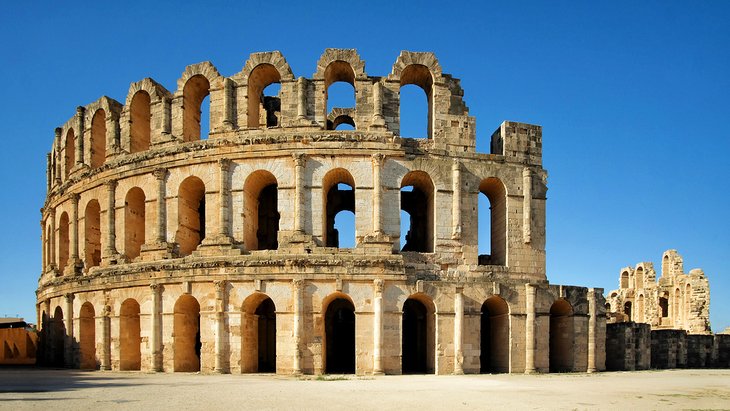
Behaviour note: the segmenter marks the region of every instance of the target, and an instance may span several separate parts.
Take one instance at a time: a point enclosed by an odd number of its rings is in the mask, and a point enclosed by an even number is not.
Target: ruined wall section
[[[668,329],[685,330],[692,334],[710,334],[709,313],[709,282],[702,269],[694,269],[687,273],[683,272],[683,260],[676,250],[668,250],[663,254],[661,277],[657,280],[653,264],[646,262],[637,264],[634,268],[626,267],[620,271],[619,288],[610,292],[607,297],[608,309],[613,316],[614,321],[633,321],[650,324],[653,329]]]

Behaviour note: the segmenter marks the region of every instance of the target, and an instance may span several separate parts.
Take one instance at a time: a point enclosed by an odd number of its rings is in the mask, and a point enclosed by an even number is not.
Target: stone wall
[[[29,331],[24,328],[5,328],[0,330],[0,364],[5,365],[36,364],[36,354],[38,342],[38,336],[35,332]]]
[[[645,370],[650,368],[651,354],[651,346],[650,325],[631,322],[623,322],[621,323],[606,324],[606,369],[609,371],[624,371]]]

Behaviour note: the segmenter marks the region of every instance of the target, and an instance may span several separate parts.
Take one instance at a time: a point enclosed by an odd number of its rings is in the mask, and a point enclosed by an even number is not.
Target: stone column
[[[219,280],[214,282],[216,292],[215,313],[216,323],[215,346],[215,358],[214,371],[217,373],[228,373],[229,371],[225,360],[227,353],[227,336],[225,326],[226,298],[227,281],[223,280]]]
[[[293,280],[294,296],[295,296],[294,305],[293,337],[295,348],[293,367],[293,374],[301,374],[301,331],[303,319],[303,295],[304,281],[300,279]]]
[[[373,174],[373,233],[382,233],[382,211],[381,213],[382,195],[381,170],[385,160],[385,155],[380,153],[372,154]]]
[[[107,302],[103,308],[102,319],[102,350],[100,370],[111,370],[111,323],[110,319],[111,313],[111,307]]]
[[[51,157],[51,153],[47,153],[47,192],[50,192],[53,177],[52,176],[52,168],[51,170],[52,164]]]
[[[373,374],[378,375],[384,374],[383,365],[383,314],[383,298],[384,282],[381,278],[374,280],[374,293],[373,308],[374,312],[373,331],[374,338],[373,359]]]
[[[531,243],[531,218],[532,210],[531,212],[532,194],[532,177],[530,169],[526,167],[523,170],[523,184],[524,188],[523,211],[523,239],[524,243]]]
[[[380,82],[375,82],[373,85],[373,114],[374,112],[373,119],[376,120],[383,120],[382,109],[382,87]]]
[[[526,290],[526,317],[525,330],[526,342],[525,355],[526,359],[525,364],[525,374],[531,374],[535,372],[535,327],[536,315],[535,308],[536,286],[533,284],[525,284]]]
[[[232,122],[233,114],[233,100],[232,96],[233,92],[233,88],[232,81],[228,78],[224,78],[223,85],[223,121],[224,127],[228,130],[233,130],[233,120]]]
[[[171,99],[166,96],[161,98],[162,110],[163,119],[162,124],[162,133],[167,135],[171,134],[172,122],[172,112]]]
[[[219,184],[219,200],[220,204],[219,213],[219,234],[221,241],[226,241],[230,242],[231,238],[230,221],[230,189],[229,174],[231,163],[231,161],[227,159],[220,159],[219,162],[220,167]]]
[[[588,355],[587,364],[587,372],[592,373],[596,371],[596,340],[595,336],[596,332],[596,294],[594,288],[589,288],[588,291],[589,314],[588,333],[588,346],[587,351]]]
[[[56,146],[55,155],[56,153],[55,164],[55,168],[54,172],[55,176],[55,185],[57,186],[61,184],[61,171],[60,148],[60,144],[62,133],[62,128],[55,128],[55,137],[54,142]]]
[[[72,205],[71,230],[70,237],[71,246],[69,262],[68,266],[71,267],[71,272],[75,273],[76,269],[80,262],[79,255],[78,232],[78,210],[79,194],[74,193],[70,195],[70,198]]]
[[[304,169],[306,162],[306,156],[302,153],[294,153],[293,156],[295,167],[295,230],[299,232],[304,232],[304,224],[305,220],[304,215]]]
[[[80,106],[77,107],[76,122],[76,126],[78,130],[78,136],[76,136],[75,147],[75,159],[76,165],[82,165],[84,162],[83,150],[84,144],[84,118],[85,108]]]
[[[304,77],[299,77],[297,81],[297,93],[298,101],[297,112],[297,116],[299,120],[306,120],[306,83]]]
[[[158,283],[154,283],[150,285],[152,292],[151,332],[150,339],[152,354],[152,370],[156,372],[160,372],[163,370],[162,361],[162,349],[161,345],[162,337],[162,294],[164,287]]]
[[[116,240],[115,214],[116,214],[115,198],[117,182],[114,180],[110,180],[105,184],[107,188],[107,235],[105,251],[105,255],[107,260],[114,257],[117,252],[115,244]]]
[[[464,373],[463,368],[463,363],[464,359],[463,352],[463,333],[464,311],[463,293],[461,288],[457,288],[454,297],[454,311],[455,315],[454,320],[454,374],[460,375]]]
[[[106,112],[105,123],[107,132],[105,137],[106,139],[106,150],[107,148],[106,156],[107,158],[111,155],[119,153],[121,144],[120,143],[120,127],[118,121],[115,121],[117,116],[110,112]]]
[[[65,301],[66,305],[65,310],[65,317],[64,315],[65,322],[66,334],[64,340],[64,366],[67,368],[71,368],[74,366],[73,349],[74,336],[73,327],[73,306],[74,294],[70,293],[65,295]]]
[[[452,188],[453,192],[452,197],[452,239],[460,239],[461,233],[461,175],[460,170],[461,168],[459,160],[454,160],[452,167]]]
[[[156,243],[163,244],[167,242],[166,223],[166,178],[168,173],[166,169],[160,169],[154,170],[153,174],[158,182],[157,203],[157,213],[156,236]]]

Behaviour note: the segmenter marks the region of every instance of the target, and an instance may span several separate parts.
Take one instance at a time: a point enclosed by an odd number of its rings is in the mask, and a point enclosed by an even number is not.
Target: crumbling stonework
[[[458,79],[444,73],[433,53],[402,52],[386,77],[369,76],[356,50],[326,49],[312,78],[296,77],[280,52],[253,53],[240,72],[224,78],[209,61],[186,67],[173,93],[148,77],[131,85],[124,105],[106,97],[81,108],[57,132],[47,160],[47,197],[42,212],[43,269],[37,293],[38,322],[42,325],[45,362],[92,369],[167,371],[314,373],[351,373],[364,374],[592,371],[604,369],[605,314],[602,290],[549,284],[545,271],[545,230],[546,172],[542,167],[541,127],[505,121],[491,137],[491,153],[476,153],[475,119],[469,115]],[[428,102],[427,134],[415,139],[400,136],[400,87],[411,84],[421,87]],[[354,106],[327,110],[328,87],[338,81],[353,86]],[[355,213],[355,248],[341,248],[334,217],[341,212]],[[491,220],[490,254],[478,255],[477,218]],[[201,130],[201,103],[210,96],[210,131]],[[406,244],[399,244],[402,210],[411,217]],[[491,214],[478,216],[477,200],[483,194],[490,200]],[[281,85],[277,96],[265,96],[264,89],[275,82]],[[340,124],[350,124],[355,130],[336,130]]]
[[[710,334],[709,311],[710,296],[708,279],[701,269],[693,269],[688,274],[684,273],[682,257],[674,250],[668,250],[663,254],[662,261],[661,276],[658,281],[652,263],[648,262],[639,263],[633,269],[629,267],[621,269],[619,289],[611,291],[606,299],[606,310],[609,316],[609,322],[631,321],[650,324],[653,330],[668,329],[685,330],[692,334]]]

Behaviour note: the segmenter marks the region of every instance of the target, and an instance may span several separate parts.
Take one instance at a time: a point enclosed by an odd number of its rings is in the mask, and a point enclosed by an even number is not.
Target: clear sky
[[[293,2],[292,6],[276,2],[92,2],[37,2],[5,2],[0,13],[0,76],[3,80],[0,108],[4,145],[0,152],[3,228],[0,238],[0,316],[20,316],[34,320],[35,290],[41,267],[39,211],[45,195],[45,157],[51,146],[55,128],[74,115],[75,108],[107,95],[123,103],[130,83],[150,76],[172,91],[185,66],[210,59],[226,77],[240,71],[251,52],[281,50],[297,76],[311,77],[319,57],[326,47],[356,48],[365,62],[368,75],[387,76],[401,49],[436,52],[444,71],[461,79],[470,114],[477,118],[478,149],[486,153],[490,135],[504,119],[543,125],[544,165],[548,171],[547,252],[548,279],[555,283],[616,289],[620,267],[652,260],[658,269],[662,251],[675,247],[685,258],[685,269],[703,267],[711,284],[711,321],[714,332],[730,326],[730,161],[730,22],[730,1],[710,1],[514,2],[473,4],[454,2]]]

